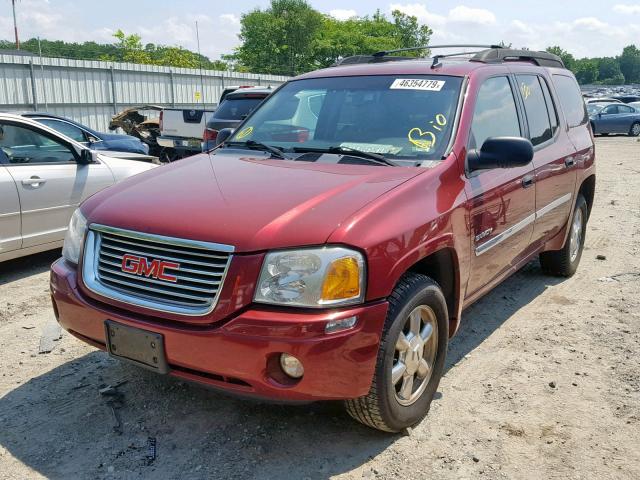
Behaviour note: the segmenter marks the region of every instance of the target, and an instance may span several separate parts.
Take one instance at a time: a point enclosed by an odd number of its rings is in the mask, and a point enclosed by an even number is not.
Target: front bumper
[[[156,321],[94,301],[78,292],[76,268],[61,259],[52,265],[50,282],[54,311],[59,322],[69,333],[105,351],[104,321],[108,319],[127,325],[163,334],[170,375],[241,394],[280,401],[307,401],[354,398],[367,394],[373,377],[382,329],[388,306],[385,302],[331,311],[302,311],[295,309],[250,308],[225,321],[205,327],[160,320]],[[278,367],[277,359],[282,352],[293,354],[302,361],[305,371],[301,380],[295,381],[273,374]],[[333,334],[324,334],[326,321],[357,316],[357,325],[352,329]]]

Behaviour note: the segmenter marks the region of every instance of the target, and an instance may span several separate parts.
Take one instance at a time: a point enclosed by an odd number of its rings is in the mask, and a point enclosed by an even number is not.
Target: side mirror
[[[467,167],[471,171],[500,168],[510,168],[524,166],[530,163],[533,158],[533,146],[529,139],[518,137],[489,137],[483,144],[480,150],[472,150],[467,153]]]
[[[220,130],[219,131],[216,138],[216,146],[220,145],[223,143],[233,134],[234,130],[233,128],[224,128]]]
[[[79,154],[77,161],[78,165],[87,165],[91,164],[95,162],[94,156],[94,152],[88,149],[82,149]]]

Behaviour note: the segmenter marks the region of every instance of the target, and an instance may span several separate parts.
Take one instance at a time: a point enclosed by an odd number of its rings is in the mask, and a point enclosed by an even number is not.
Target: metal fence
[[[130,106],[149,104],[181,108],[210,108],[215,106],[225,86],[238,85],[278,85],[286,81],[288,77],[234,72],[190,69],[123,63],[12,55],[0,55],[0,111],[45,111],[67,117],[101,131],[106,131],[112,115]]]

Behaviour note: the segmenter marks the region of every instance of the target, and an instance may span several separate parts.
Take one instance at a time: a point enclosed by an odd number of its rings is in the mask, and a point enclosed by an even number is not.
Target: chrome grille
[[[233,252],[232,246],[148,234],[93,224],[88,231],[84,256],[83,279],[88,288],[98,294],[120,301],[156,310],[187,315],[204,315],[215,307]],[[167,261],[180,266],[165,269],[165,277],[157,276],[158,270],[153,271],[154,262]],[[125,271],[122,266],[136,265],[141,262],[148,268],[136,273]],[[125,255],[133,256],[133,260],[123,261]]]

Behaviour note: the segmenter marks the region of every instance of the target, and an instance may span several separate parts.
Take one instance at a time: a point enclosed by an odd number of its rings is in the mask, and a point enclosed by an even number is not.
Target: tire
[[[640,122],[634,122],[631,126],[629,131],[628,136],[635,137],[640,136]]]
[[[345,401],[347,412],[356,420],[372,428],[389,432],[398,432],[421,421],[426,415],[443,373],[448,342],[448,313],[445,298],[437,283],[425,275],[407,272],[401,279],[389,297],[389,308],[383,329],[372,385],[367,396]],[[421,357],[431,366],[427,370],[419,361]],[[399,378],[394,385],[392,378],[399,374]],[[410,387],[407,379],[410,375],[413,379]],[[420,335],[414,335],[411,330],[418,331]],[[413,312],[414,322],[409,318]],[[393,376],[392,369],[396,372]]]
[[[543,270],[546,274],[563,277],[571,277],[576,271],[580,261],[584,245],[588,215],[588,206],[582,194],[578,194],[566,241],[562,249],[557,251],[544,252],[540,254],[540,262]]]

